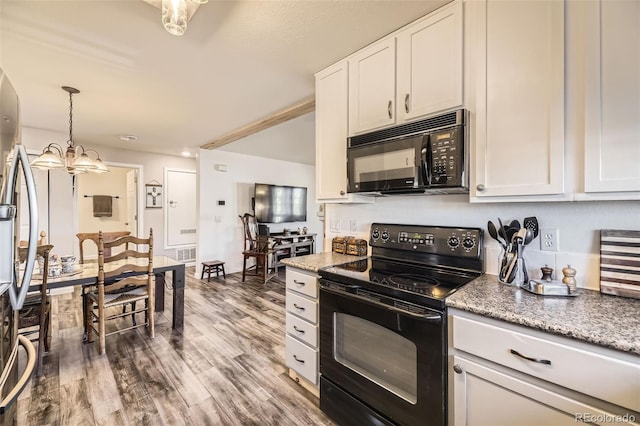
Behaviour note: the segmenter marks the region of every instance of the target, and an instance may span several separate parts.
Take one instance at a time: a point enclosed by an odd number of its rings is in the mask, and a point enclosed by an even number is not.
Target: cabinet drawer
[[[291,313],[305,319],[313,324],[317,324],[317,301],[306,298],[291,291],[286,291],[286,310]]]
[[[318,295],[318,276],[309,274],[290,268],[286,268],[286,288],[309,296],[316,299]]]
[[[286,314],[286,332],[310,345],[312,348],[317,349],[318,344],[317,325],[313,325],[306,321],[288,312]]]
[[[309,347],[305,344],[288,335],[286,337],[286,366],[294,370],[313,384],[318,385],[318,351]]]
[[[593,347],[593,352],[588,345],[573,341],[559,342],[557,336],[549,335],[550,339],[545,339],[544,334],[524,329],[518,331],[501,327],[486,319],[481,322],[473,319],[453,316],[453,344],[455,348],[539,378],[636,411],[640,411],[640,360],[636,362],[630,357],[603,348]],[[539,362],[524,357],[548,361],[547,363]]]

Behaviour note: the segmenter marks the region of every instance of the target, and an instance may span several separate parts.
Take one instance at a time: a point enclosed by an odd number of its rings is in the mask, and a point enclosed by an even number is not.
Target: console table
[[[317,234],[313,233],[302,234],[296,233],[289,233],[286,235],[283,233],[271,233],[270,238],[278,243],[273,247],[276,251],[276,257],[275,261],[279,263],[281,259],[298,256],[301,256],[315,253],[315,238]]]

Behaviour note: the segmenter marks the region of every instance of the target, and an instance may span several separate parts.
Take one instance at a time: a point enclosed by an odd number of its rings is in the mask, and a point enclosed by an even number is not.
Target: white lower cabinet
[[[318,313],[318,275],[311,272],[305,271],[287,266],[286,271],[286,317],[285,362],[289,370],[289,376],[315,395],[319,396],[318,382],[319,368]]]
[[[599,424],[639,424],[640,420],[640,357],[522,327],[459,311],[450,310],[449,373],[449,423],[457,425],[568,425],[580,422]]]

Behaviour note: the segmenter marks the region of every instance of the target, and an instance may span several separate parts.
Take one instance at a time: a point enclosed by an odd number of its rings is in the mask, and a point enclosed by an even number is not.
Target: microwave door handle
[[[432,164],[433,166],[431,143],[429,135],[425,135],[423,139],[421,152],[422,162],[422,174],[424,181],[425,186],[431,186],[432,178]]]

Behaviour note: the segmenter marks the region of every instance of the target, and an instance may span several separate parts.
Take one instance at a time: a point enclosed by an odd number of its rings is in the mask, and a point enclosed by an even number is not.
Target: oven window
[[[417,349],[414,343],[400,335],[382,326],[358,317],[342,313],[334,313],[334,356],[336,361],[407,401],[413,404],[417,403]]]

